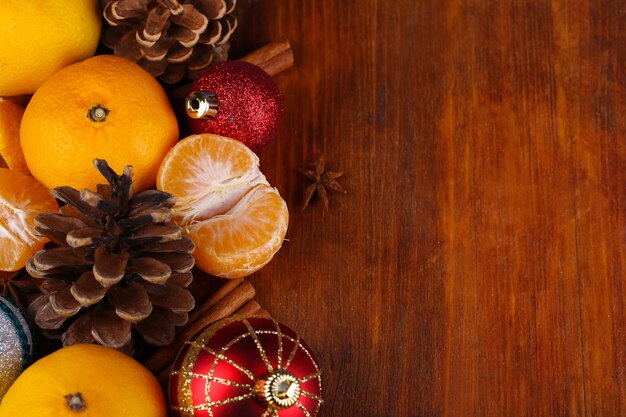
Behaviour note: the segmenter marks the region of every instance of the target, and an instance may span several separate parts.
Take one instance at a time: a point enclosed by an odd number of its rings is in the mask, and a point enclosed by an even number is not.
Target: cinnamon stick
[[[241,58],[240,60],[251,63],[260,67],[266,71],[271,77],[293,66],[294,62],[294,57],[288,40],[284,40],[277,42],[273,42]]]
[[[265,70],[271,77],[293,66],[294,62],[294,57],[288,39],[276,42],[272,42],[241,58],[240,60],[254,64]],[[186,116],[184,111],[186,99],[193,89],[193,82],[189,82],[173,90],[169,93],[170,99],[176,112],[180,120],[184,120]]]
[[[234,313],[237,315],[240,315],[246,317],[253,315],[256,315],[257,312],[261,310],[261,307],[257,301],[253,300],[251,300]]]
[[[256,317],[268,318],[272,318],[271,317],[267,310],[266,310],[262,308],[253,314]]]
[[[188,324],[181,333],[179,333],[172,344],[161,348],[154,353],[144,364],[150,370],[157,375],[165,368],[170,366],[184,343],[205,327],[234,313],[249,301],[254,298],[255,291],[252,285],[248,282],[244,281],[209,308],[199,307],[205,312],[198,316],[196,320]]]
[[[189,317],[188,324],[195,322],[198,318],[206,313],[210,309],[218,302],[240,285],[245,281],[242,279],[235,279],[225,282],[221,287],[205,300],[202,304],[198,306],[190,313]]]

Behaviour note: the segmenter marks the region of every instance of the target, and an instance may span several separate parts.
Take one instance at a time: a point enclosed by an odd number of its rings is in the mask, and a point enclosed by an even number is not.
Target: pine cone
[[[185,76],[195,79],[200,71],[212,64],[218,63],[226,60],[229,47],[228,40],[238,24],[232,13],[237,0],[102,0],[105,20],[102,33],[102,40],[105,45],[113,49],[115,54],[126,58],[138,63],[153,75],[170,84],[178,82]]]
[[[96,193],[86,189],[81,192],[67,186],[55,188],[51,193],[65,204],[58,213],[44,213],[37,216],[37,230],[59,246],[38,251],[29,261],[26,268],[33,277],[46,279],[41,285],[42,295],[29,305],[29,313],[38,326],[48,330],[65,329],[61,337],[64,345],[96,342],[108,347],[121,348],[130,342],[133,327],[149,344],[163,346],[173,342],[175,326],[184,326],[195,303],[192,295],[185,289],[192,281],[193,256],[194,244],[189,238],[182,236],[181,229],[170,221],[175,200],[170,194],[154,190],[147,190],[133,196],[130,165],[120,177],[102,160],[94,160],[96,166],[110,185],[99,185]]]

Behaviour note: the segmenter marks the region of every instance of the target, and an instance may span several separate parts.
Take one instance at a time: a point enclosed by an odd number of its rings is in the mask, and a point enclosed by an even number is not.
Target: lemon
[[[75,62],[81,61],[93,55],[98,45],[101,25],[101,15],[98,0],[0,0],[0,96],[11,96],[34,93],[39,86],[51,75],[60,69]]]

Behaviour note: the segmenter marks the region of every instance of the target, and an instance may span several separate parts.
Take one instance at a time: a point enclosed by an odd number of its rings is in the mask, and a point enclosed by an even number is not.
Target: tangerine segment
[[[28,175],[19,172],[1,168],[0,173],[0,271],[16,271],[24,267],[29,258],[42,248],[48,240],[36,234],[35,227],[35,216],[42,212],[57,211],[58,207],[55,200],[50,194],[47,188]]]
[[[288,210],[285,202],[274,188],[268,185],[261,184],[254,187],[237,202],[227,213],[193,224],[188,228],[189,236],[196,244],[195,256],[197,265],[204,271],[214,275],[226,278],[239,278],[250,274],[258,270],[268,263],[281,246],[288,227]]]
[[[251,150],[240,142],[230,138],[209,134],[188,136],[169,151],[160,168],[157,177],[157,188],[172,194],[177,198],[177,204],[175,210],[178,222],[183,226],[199,221],[205,220],[228,211],[237,203],[249,189],[259,184],[269,185],[259,168],[259,159]]]

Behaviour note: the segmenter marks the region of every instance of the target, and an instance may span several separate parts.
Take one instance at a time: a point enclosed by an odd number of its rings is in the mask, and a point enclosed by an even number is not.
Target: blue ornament
[[[11,301],[5,298],[0,296],[0,400],[12,384],[33,359],[34,351],[34,341],[32,332],[28,321],[25,315],[19,307]]]

